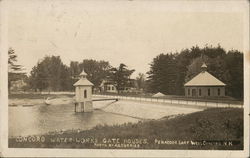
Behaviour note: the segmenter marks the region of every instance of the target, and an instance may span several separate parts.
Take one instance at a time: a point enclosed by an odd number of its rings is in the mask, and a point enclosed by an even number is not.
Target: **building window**
[[[218,88],[218,96],[220,96],[220,88]]]
[[[190,94],[190,89],[188,89],[188,97]]]
[[[109,87],[108,85],[107,90],[110,90],[110,86]]]
[[[114,86],[112,86],[112,90],[114,90]]]
[[[87,98],[87,90],[84,90],[84,98]]]
[[[201,89],[199,89],[199,96],[201,96]]]
[[[210,87],[208,90],[208,96],[210,96]]]

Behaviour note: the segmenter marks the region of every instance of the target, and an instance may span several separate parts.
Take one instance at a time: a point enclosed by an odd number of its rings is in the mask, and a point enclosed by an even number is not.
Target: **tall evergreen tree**
[[[171,54],[160,54],[160,55],[155,58],[154,57],[153,63],[151,63],[150,71],[146,74],[150,75],[148,76],[149,84],[149,91],[155,93],[155,92],[159,92],[167,94],[175,94],[176,90],[175,88],[176,86],[176,70],[177,68],[175,60],[175,55]]]
[[[114,68],[114,67],[110,69],[111,72],[110,77],[116,84],[116,88],[118,91],[119,94],[124,88],[125,87],[130,85],[130,84],[129,80],[131,75],[135,70],[133,69],[131,70],[127,69],[127,66],[125,64],[121,63],[118,68]]]
[[[226,95],[232,96],[236,98],[243,99],[244,93],[244,80],[243,61],[243,54],[240,52],[236,50],[230,50],[227,54],[226,58],[225,59],[228,75],[229,77],[228,76],[226,91],[228,91],[228,94]]]
[[[20,71],[24,70],[23,69],[21,65],[16,64],[17,60],[17,56],[14,50],[15,49],[9,48],[8,53],[8,88],[10,93],[11,82],[16,81],[20,79],[24,79],[27,78],[26,73]]]

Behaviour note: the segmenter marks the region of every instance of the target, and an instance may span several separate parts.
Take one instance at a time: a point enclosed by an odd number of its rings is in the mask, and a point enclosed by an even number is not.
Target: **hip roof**
[[[200,73],[192,79],[185,84],[184,86],[223,86],[227,85],[225,84],[221,81],[206,71],[204,71]]]
[[[77,81],[74,85],[75,86],[93,86],[93,84],[85,78],[81,78],[81,79]]]

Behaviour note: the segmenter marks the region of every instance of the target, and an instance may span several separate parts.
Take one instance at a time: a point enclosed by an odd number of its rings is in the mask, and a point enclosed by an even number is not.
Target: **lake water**
[[[9,107],[9,136],[24,136],[31,135],[44,134],[51,131],[60,130],[80,129],[84,130],[91,129],[97,125],[101,125],[108,124],[106,125],[122,124],[128,122],[137,123],[139,119],[106,112],[99,110],[94,110],[94,112],[88,113],[74,113],[74,104],[65,104],[63,105],[49,105],[51,106],[43,105],[38,105],[26,107],[21,106],[13,107]]]

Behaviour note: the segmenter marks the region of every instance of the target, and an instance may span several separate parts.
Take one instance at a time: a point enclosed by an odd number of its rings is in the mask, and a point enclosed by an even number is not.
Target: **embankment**
[[[190,107],[187,105],[185,106],[165,104],[160,104],[148,102],[144,102],[129,100],[120,100],[116,102],[98,102],[94,103],[94,107],[98,107],[98,106],[103,110],[107,112],[119,114],[137,118],[146,119],[159,119],[165,116],[172,116],[182,114],[186,114],[195,112],[203,110],[203,108],[199,107]],[[100,107],[99,104],[104,104]],[[102,106],[105,105],[107,106]]]
[[[211,149],[217,150],[221,149],[226,150],[243,150],[243,109],[239,108],[213,108],[202,111],[175,117],[174,119],[163,118],[159,120],[153,120],[142,122],[135,124],[127,123],[127,124],[111,126],[98,126],[93,129],[84,131],[70,131],[59,134],[54,134],[52,135],[48,134],[43,136],[43,141],[38,141],[30,142],[23,139],[11,138],[9,140],[9,147],[13,148],[105,148],[112,149],[110,148],[129,149],[190,149],[213,150]]]

